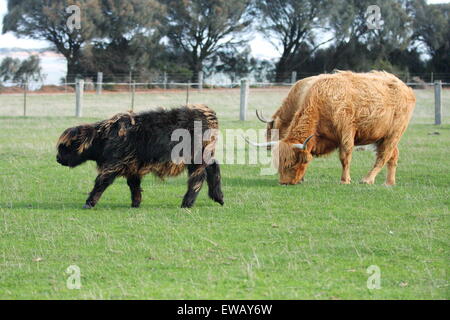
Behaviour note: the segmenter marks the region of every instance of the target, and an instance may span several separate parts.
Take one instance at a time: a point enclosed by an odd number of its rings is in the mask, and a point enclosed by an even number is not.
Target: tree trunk
[[[197,83],[199,79],[198,76],[200,71],[202,71],[203,67],[203,61],[201,61],[196,55],[193,59],[191,66],[191,70],[193,73],[191,78],[191,82],[196,83]]]
[[[68,59],[67,60],[67,69],[66,80],[68,83],[72,83],[75,82],[76,75],[77,71],[77,68],[74,62]]]
[[[81,58],[79,54],[75,54],[73,53],[68,56],[66,56],[67,64],[67,73],[66,77],[68,83],[74,83],[77,77],[82,75],[83,70],[81,66]]]
[[[284,56],[282,56],[279,61],[276,65],[276,73],[275,82],[278,83],[285,82],[287,78],[287,72],[289,71],[288,68],[289,68],[288,59]]]

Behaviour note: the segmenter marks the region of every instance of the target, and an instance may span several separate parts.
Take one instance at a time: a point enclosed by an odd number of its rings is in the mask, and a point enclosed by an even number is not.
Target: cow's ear
[[[78,153],[82,153],[86,150],[91,147],[93,142],[97,135],[97,131],[96,130],[93,126],[89,125],[84,125],[86,126],[82,126],[78,127],[79,133],[78,137],[79,141]]]

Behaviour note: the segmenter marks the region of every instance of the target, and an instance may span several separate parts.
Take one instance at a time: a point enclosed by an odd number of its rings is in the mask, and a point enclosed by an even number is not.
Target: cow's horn
[[[307,144],[314,136],[315,135],[311,135],[311,136],[307,138],[303,144],[293,144],[293,147],[296,148],[300,149],[301,150],[306,150],[307,146]]]
[[[251,145],[259,148],[260,147],[264,147],[273,146],[279,143],[277,142],[279,141],[274,141],[262,143],[256,143],[251,141],[246,137],[243,136],[243,137],[247,143]]]
[[[265,119],[262,113],[262,110],[261,112],[257,110],[256,111],[256,115],[259,120],[264,123],[273,123],[273,121],[269,121]]]

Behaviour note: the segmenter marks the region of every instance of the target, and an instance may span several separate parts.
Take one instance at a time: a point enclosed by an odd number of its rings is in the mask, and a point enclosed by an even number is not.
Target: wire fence
[[[181,72],[172,72],[150,71],[138,74],[131,71],[126,73],[104,74],[100,72],[89,74],[85,74],[82,76],[75,74],[67,74],[65,77],[61,78],[59,83],[48,82],[45,77],[38,81],[29,82],[28,89],[32,91],[40,91],[44,92],[56,87],[60,87],[68,91],[74,88],[75,82],[77,78],[82,78],[85,82],[86,90],[92,90],[100,84],[102,84],[105,90],[112,91],[123,90],[122,86],[131,86],[134,80],[137,84],[146,85],[148,89],[175,89],[180,87],[189,83],[200,83],[206,88],[234,88],[239,86],[241,78],[248,78],[254,86],[266,86],[270,84],[274,86],[285,85],[289,85],[299,80],[320,74],[317,72],[299,72],[295,71],[278,74],[267,71],[245,75],[234,72],[222,73],[208,72],[210,73],[200,72],[194,75],[191,71]],[[426,73],[394,72],[394,74],[406,83],[411,83],[415,85],[421,85],[432,84],[436,81],[441,80],[444,85],[450,83],[450,74],[430,72]],[[0,93],[12,93],[20,91],[21,83],[9,82],[0,83]]]
[[[252,120],[257,109],[261,110],[268,115],[272,114],[281,104],[293,83],[299,78],[296,74],[289,82],[262,82],[247,80],[242,80],[238,82],[215,83],[203,81],[199,82],[139,82],[135,80],[120,82],[103,82],[101,78],[95,83],[90,80],[79,80],[75,82],[58,85],[47,85],[39,87],[37,83],[6,83],[0,90],[0,116],[14,117],[19,116],[41,116],[105,118],[119,112],[131,110],[137,112],[159,107],[173,107],[193,103],[202,103],[210,106],[217,111],[219,117],[228,120]],[[415,113],[415,122],[442,124],[449,116],[450,90],[445,88],[449,83],[438,80],[433,83],[425,82],[410,82],[406,84],[415,89],[418,102]]]

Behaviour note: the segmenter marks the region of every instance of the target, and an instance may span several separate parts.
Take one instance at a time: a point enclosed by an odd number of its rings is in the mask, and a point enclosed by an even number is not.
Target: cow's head
[[[96,129],[91,125],[82,125],[77,127],[66,129],[59,139],[57,145],[57,149],[58,153],[56,158],[58,163],[64,166],[75,167],[90,159],[91,147],[97,135]]]
[[[308,143],[315,135],[309,137],[302,143],[290,143],[284,140],[257,144],[246,139],[247,142],[257,147],[269,147],[273,148],[272,151],[273,159],[275,167],[278,168],[279,176],[279,183],[282,185],[294,185],[299,183],[303,178],[306,172],[307,167],[309,163],[313,158],[310,151],[312,149],[308,147]]]

